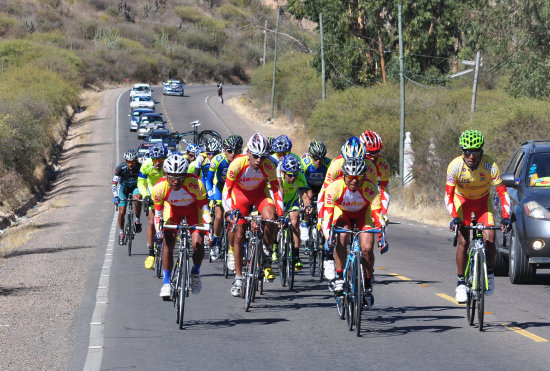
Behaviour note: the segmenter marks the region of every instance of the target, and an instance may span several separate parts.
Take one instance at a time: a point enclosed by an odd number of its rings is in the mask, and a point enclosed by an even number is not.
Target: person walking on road
[[[221,81],[217,86],[217,93],[221,104],[225,103],[224,102],[223,97],[223,84]]]

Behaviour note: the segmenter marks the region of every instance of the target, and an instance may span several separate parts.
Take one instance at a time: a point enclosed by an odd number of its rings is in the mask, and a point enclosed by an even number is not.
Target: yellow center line
[[[510,330],[530,339],[535,341],[536,342],[548,342],[548,340],[544,338],[538,336],[526,330],[519,328],[520,327],[511,326],[505,323],[501,325],[503,326],[509,330]]]
[[[167,121],[171,129],[171,131],[175,131],[175,130],[169,115],[164,103],[164,99],[165,97],[163,93],[161,100],[161,104],[163,108],[164,113]]]
[[[400,275],[396,273],[389,273],[389,275],[391,275],[404,281],[411,281],[411,279],[407,277]]]
[[[436,295],[442,298],[460,306],[464,306],[467,304],[459,303],[452,297],[443,293],[436,293]]]

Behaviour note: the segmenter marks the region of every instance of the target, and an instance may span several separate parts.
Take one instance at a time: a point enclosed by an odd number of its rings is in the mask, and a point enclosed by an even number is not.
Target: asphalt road
[[[97,284],[98,272],[109,268],[108,285],[97,285],[108,291],[102,302],[91,293],[81,312],[91,315],[94,308],[103,312],[102,330],[92,335],[102,337],[102,346],[83,351],[81,343],[89,339],[90,331],[83,331],[75,350],[74,366],[96,368],[100,363],[103,370],[122,369],[156,370],[165,369],[244,369],[257,370],[280,369],[417,369],[546,369],[550,360],[550,323],[548,316],[550,276],[539,275],[536,285],[511,285],[506,277],[497,277],[495,294],[486,300],[486,329],[483,333],[467,325],[464,308],[453,301],[456,280],[455,255],[450,233],[444,227],[438,228],[396,219],[389,227],[390,252],[376,258],[375,308],[363,314],[362,337],[356,337],[338,317],[333,298],[324,284],[310,277],[307,269],[297,274],[295,290],[283,289],[277,280],[265,286],[266,294],[257,299],[248,313],[243,310],[243,300],[230,296],[231,279],[224,279],[221,273],[221,263],[204,261],[201,271],[203,288],[199,295],[191,295],[186,302],[185,329],[180,331],[176,323],[176,311],[170,302],[163,302],[158,295],[162,283],[143,264],[146,254],[145,233],[138,235],[134,244],[134,254],[128,258],[125,247],[114,246],[114,227],[104,245],[113,252],[93,268]],[[215,129],[224,137],[231,133],[238,133],[246,139],[259,128],[252,123],[239,120],[228,107],[219,104],[214,87],[187,87],[185,97],[162,97],[160,88],[155,89],[155,97],[174,130],[185,131],[188,122],[198,119],[203,123],[202,129]],[[112,125],[112,134],[119,139],[105,155],[105,165],[114,168],[126,148],[137,147],[137,135],[128,131],[128,97],[125,91],[118,101],[118,121]],[[243,88],[225,87],[224,93],[226,100],[233,94],[243,92]],[[81,320],[80,329],[94,321],[92,317]]]

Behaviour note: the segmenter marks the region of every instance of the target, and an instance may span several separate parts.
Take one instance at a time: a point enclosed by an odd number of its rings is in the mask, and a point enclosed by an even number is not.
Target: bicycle
[[[472,237],[468,251],[468,260],[464,275],[465,277],[465,283],[467,290],[467,300],[466,304],[467,314],[467,321],[470,326],[474,326],[475,312],[477,303],[478,325],[479,331],[483,330],[485,300],[485,293],[488,289],[488,283],[486,257],[482,231],[485,230],[501,230],[500,226],[485,226],[482,224],[475,224],[475,220],[472,221],[473,226],[462,226],[463,229],[472,230]],[[457,247],[459,225],[455,225],[453,246]],[[506,241],[508,232],[503,232],[503,245],[506,246]]]
[[[362,233],[376,233],[382,235],[381,240],[383,246],[386,240],[385,232],[384,228],[380,229],[359,230],[355,229],[351,230],[332,226],[330,231],[331,245],[334,244],[334,240],[337,234],[344,233],[352,234],[352,237],[347,246],[348,254],[344,270],[344,289],[342,293],[335,295],[338,313],[341,320],[345,316],[349,331],[352,331],[355,324],[356,336],[361,336],[361,319],[363,308],[366,306],[368,310],[372,307],[365,295],[365,284],[362,265],[362,254],[359,243],[359,235]]]
[[[308,233],[309,237],[305,244],[305,255],[308,255],[309,266],[311,277],[315,277],[316,270],[318,272],[320,281],[323,281],[323,262],[326,254],[323,247],[324,243],[322,234],[317,229],[318,217],[316,208],[315,205],[309,218]],[[302,220],[304,217],[302,211]],[[313,205],[317,204],[314,201]]]
[[[220,143],[222,140],[221,135],[214,130],[204,130],[199,133],[197,128],[201,125],[200,121],[196,120],[189,123],[192,127],[192,130],[180,133],[181,132],[173,132],[172,135],[178,143],[182,141],[188,145],[192,143],[200,146],[204,146],[211,138],[218,140]],[[191,143],[183,138],[188,136],[192,136],[193,140]]]
[[[228,279],[229,273],[228,263],[229,249],[229,239],[228,234],[230,225],[226,218],[224,218],[222,229],[222,233],[220,237],[220,248],[219,255],[222,262],[222,270],[224,278]]]
[[[175,264],[170,282],[171,286],[171,298],[176,308],[176,323],[179,324],[179,328],[183,330],[183,324],[185,305],[185,300],[189,295],[191,288],[191,276],[190,257],[192,256],[191,241],[191,235],[190,231],[197,230],[208,230],[208,228],[200,225],[193,226],[189,226],[184,218],[178,225],[164,225],[161,219],[160,230],[177,230],[176,243],[178,250],[178,257]]]
[[[127,245],[128,251],[128,256],[131,256],[132,248],[132,244],[136,234],[135,221],[135,209],[134,202],[142,202],[142,200],[135,200],[129,198],[127,204],[128,204],[125,217],[124,232],[124,245],[128,244]]]

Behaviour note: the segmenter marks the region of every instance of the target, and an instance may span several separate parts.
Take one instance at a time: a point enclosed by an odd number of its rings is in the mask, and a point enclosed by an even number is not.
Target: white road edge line
[[[96,294],[96,302],[90,324],[90,336],[86,360],[83,369],[87,371],[101,370],[101,366],[103,353],[105,316],[108,304],[109,281],[111,265],[106,265],[107,262],[111,262],[112,256],[112,251],[115,239],[115,234],[117,223],[116,211],[113,215],[113,219],[106,249],[104,261],[102,267],[102,273],[99,278],[98,287]],[[119,104],[121,97],[124,91],[117,98],[115,110],[115,149],[116,159],[119,159]]]

